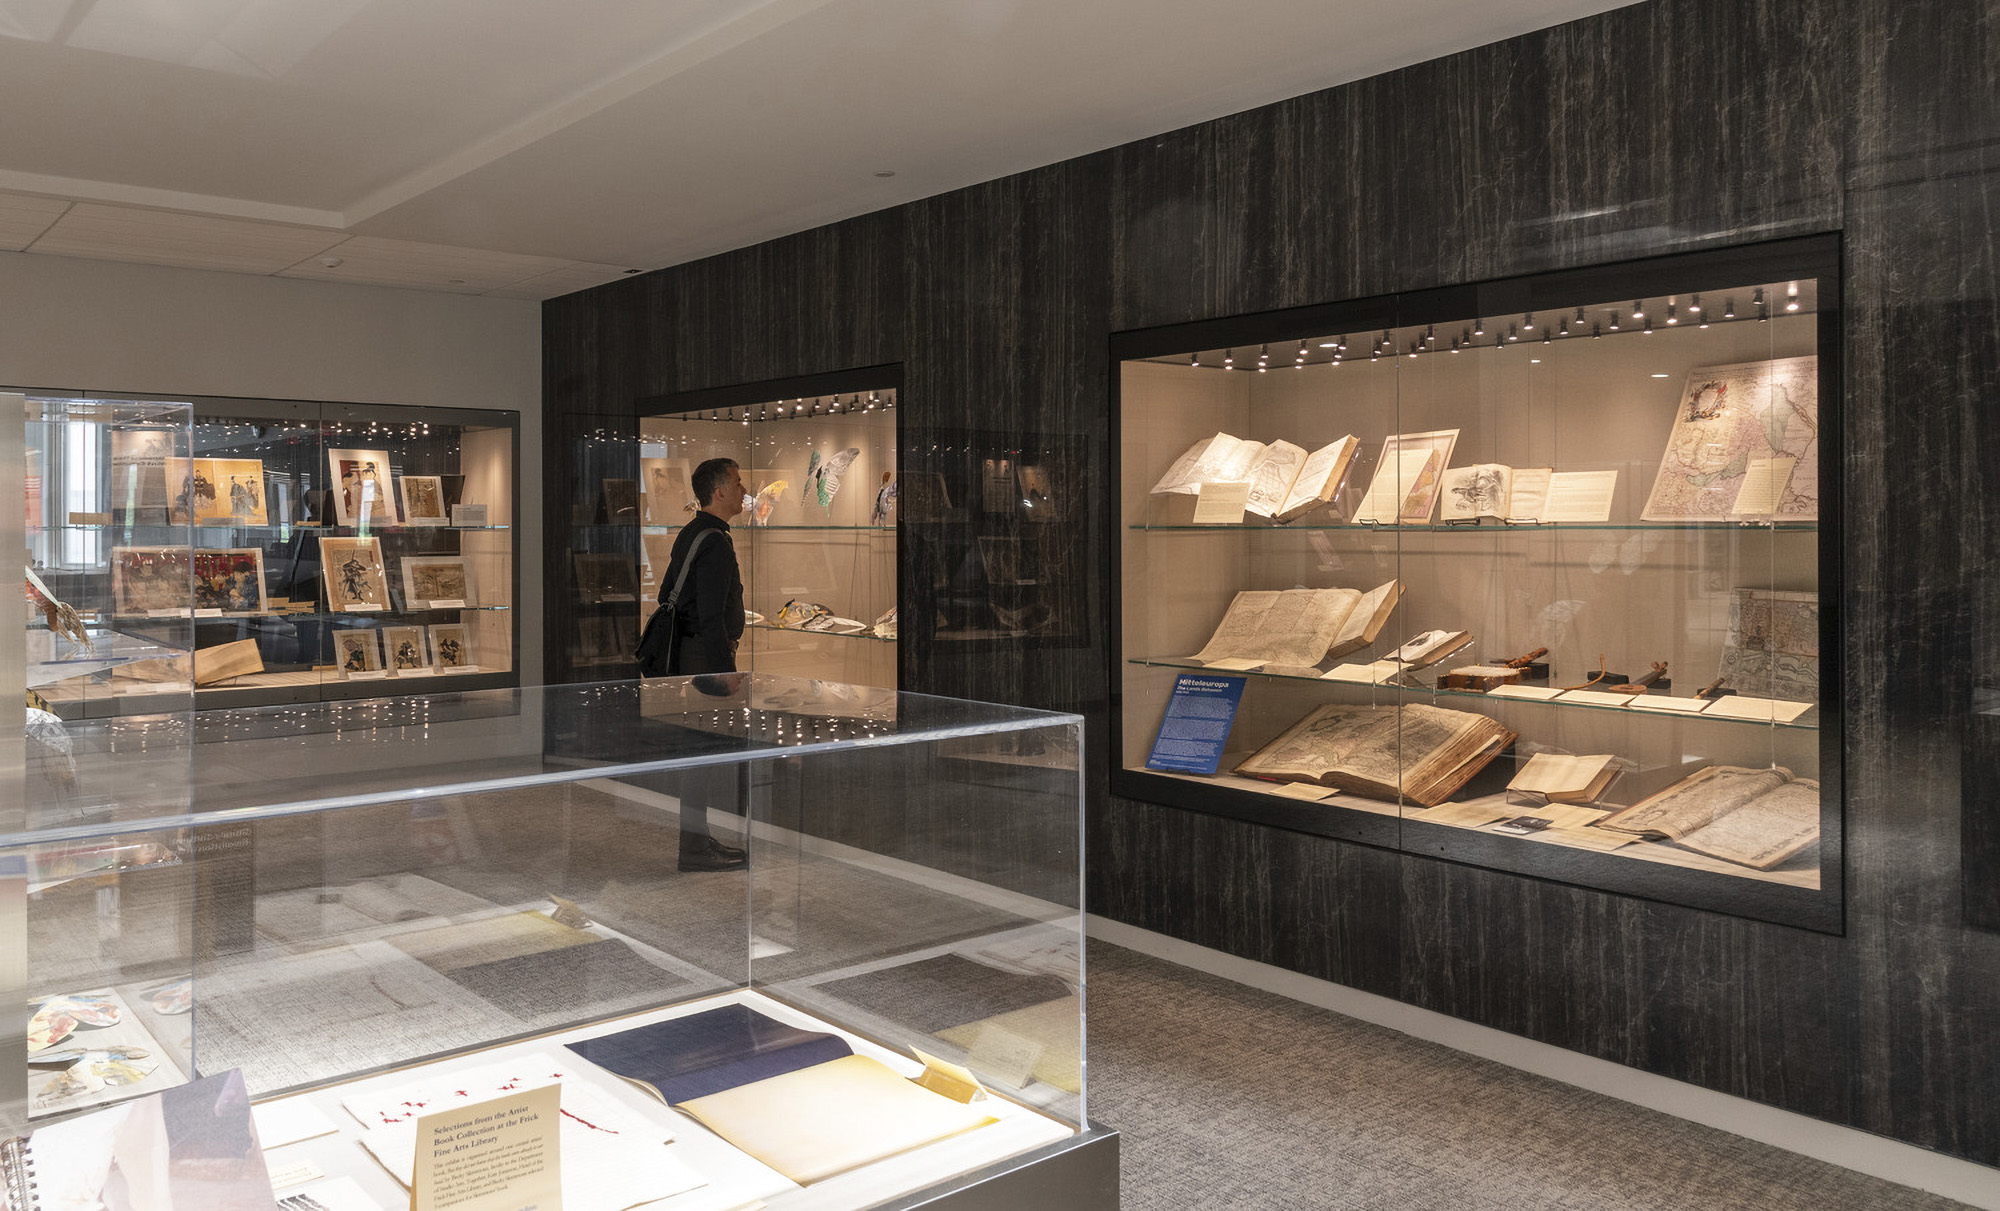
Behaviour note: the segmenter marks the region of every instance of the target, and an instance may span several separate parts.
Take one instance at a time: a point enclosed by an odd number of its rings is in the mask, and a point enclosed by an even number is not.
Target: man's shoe
[[[722,845],[711,837],[684,838],[680,851],[678,868],[682,873],[717,872],[743,869],[747,867],[747,851]]]

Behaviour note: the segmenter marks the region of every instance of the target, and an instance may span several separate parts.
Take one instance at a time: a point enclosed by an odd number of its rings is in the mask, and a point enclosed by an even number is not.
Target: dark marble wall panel
[[[912,634],[913,541],[905,540],[903,680],[908,688],[1080,711],[1092,722],[1086,768],[1093,912],[1647,1070],[1992,1163],[2000,1163],[2000,1048],[1992,1046],[1990,1006],[2000,1002],[2000,803],[1965,744],[1980,692],[2000,693],[2000,591],[1993,546],[2000,499],[2000,285],[1996,285],[1996,9],[1991,0],[1652,0],[1554,29],[566,299],[547,310],[551,508],[572,488],[560,448],[637,396],[886,362],[905,364],[903,468],[964,474],[968,450],[1047,447],[1082,470],[1064,591],[1082,597],[1089,617],[1062,635],[925,648]],[[1117,672],[1107,646],[1115,468],[1106,441],[1110,331],[1836,229],[1846,242],[1844,393],[1846,924],[1844,935],[1810,933],[1439,862],[1108,796],[1103,721]]]
[[[900,316],[903,294],[902,233],[904,210],[883,211],[678,267],[657,276],[669,283],[677,314],[686,320],[671,329],[674,381],[647,394],[703,389],[901,361],[903,350]]]
[[[1401,960],[1396,932],[1381,926],[1400,910],[1400,858],[1387,852],[1112,796],[1103,809],[1104,837],[1091,848],[1091,911],[1156,932],[1385,996],[1398,997]]]
[[[2000,1049],[1992,1046],[1988,1006],[2000,998],[2000,937],[1978,911],[1998,873],[1979,861],[1977,820],[1995,801],[1976,764],[1960,782],[1995,677],[1993,543],[2000,498],[1989,490],[2000,443],[1992,414],[2000,393],[2000,258],[1995,232],[2000,190],[2000,8],[1976,0],[1913,6],[1872,1],[1851,6],[1857,23],[1875,33],[1854,47],[1861,98],[1855,113],[1849,225],[1849,297],[1860,302],[1849,323],[1849,392],[1881,403],[1858,438],[1849,508],[1861,596],[1848,644],[1856,669],[1850,808],[1853,937],[1860,953],[1862,1025],[1886,1076],[1865,1086],[1866,1111],[1948,1151],[1991,1158],[2000,1129],[2000,1108],[1988,1091],[2000,1086]]]

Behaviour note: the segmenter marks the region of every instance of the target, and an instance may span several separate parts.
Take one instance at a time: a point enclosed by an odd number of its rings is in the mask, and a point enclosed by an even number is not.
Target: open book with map
[[[1191,445],[1151,490],[1152,494],[1172,493],[1199,494],[1205,483],[1247,483],[1250,488],[1245,511],[1280,522],[1292,521],[1330,502],[1336,495],[1360,445],[1350,434],[1311,452],[1284,439],[1262,444],[1219,433]]]
[[[1240,671],[1265,666],[1284,666],[1299,670],[1309,669],[1330,655],[1340,656],[1373,643],[1401,595],[1401,582],[1392,580],[1366,593],[1346,588],[1238,592],[1203,649],[1188,659],[1210,667]]]
[[[1428,807],[1436,806],[1457,791],[1515,740],[1515,733],[1486,716],[1417,704],[1384,709],[1329,704],[1318,708],[1234,768],[1238,774],[1281,782],[1311,782],[1379,800],[1406,797]]]
[[[1782,767],[1759,769],[1712,765],[1622,811],[1596,822],[1595,827],[1668,840],[1699,852],[1758,869],[1770,869],[1817,842],[1821,810],[1819,782],[1798,778]]]

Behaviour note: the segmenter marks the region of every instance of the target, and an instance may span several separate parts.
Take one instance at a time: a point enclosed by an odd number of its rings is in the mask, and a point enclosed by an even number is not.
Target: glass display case
[[[692,468],[711,457],[731,457],[741,466],[746,507],[730,524],[744,583],[748,621],[738,657],[739,669],[879,686],[897,685],[898,527],[905,512],[908,486],[899,475],[894,375],[860,372],[795,383],[786,393],[696,407],[691,400],[649,401],[640,422],[638,581],[643,618],[656,601],[675,537],[692,511]],[[578,641],[588,646],[589,627]]]
[[[1115,337],[1122,523],[1117,793],[1361,842],[1832,931],[1842,921],[1838,671],[1838,244],[1830,236],[1125,334]]]
[[[40,563],[128,659],[78,670],[42,692],[50,709],[65,717],[164,709],[191,684],[197,709],[419,692],[444,675],[469,688],[512,684],[517,662],[514,520],[519,420],[513,413],[286,401],[201,399],[182,403],[82,401],[35,393],[25,405],[64,420],[40,425],[46,437],[27,488],[31,568]],[[177,408],[173,440],[156,421],[99,423],[77,410],[117,408],[136,416]]]
[[[268,1173],[309,1196],[345,1180],[376,1206],[405,1206],[426,1162],[415,1147],[414,1105],[467,1106],[529,1086],[559,1085],[562,1205],[694,1208],[948,1205],[951,1192],[1056,1158],[1111,1166],[1050,1206],[1115,1206],[1115,1139],[1088,1127],[1083,1049],[1079,718],[755,674],[278,706],[184,716],[192,741],[180,805],[152,803],[102,819],[33,810],[0,840],[0,891],[14,888],[5,946],[14,1019],[0,1136],[240,1069],[258,1121]],[[73,870],[63,855],[111,839],[173,851],[179,860],[126,869]],[[46,751],[23,768],[24,801],[39,805],[66,770]],[[140,719],[88,720],[120,752]],[[724,861],[690,861],[689,835],[708,835]]]

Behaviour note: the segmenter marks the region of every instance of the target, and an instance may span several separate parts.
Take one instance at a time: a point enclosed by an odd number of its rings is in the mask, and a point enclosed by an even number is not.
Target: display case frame
[[[33,1128],[237,1066],[257,1099],[314,1106],[340,1133],[266,1145],[273,1170],[305,1160],[396,1202],[391,1175],[355,1146],[370,1121],[346,1101],[442,1071],[453,1074],[727,1003],[845,1037],[852,1050],[913,1079],[925,1069],[912,1047],[973,1067],[989,1094],[970,1103],[988,1122],[909,1143],[861,1166],[788,1182],[723,1146],[727,1127],[712,1134],[605,1072],[579,1071],[586,1095],[668,1127],[709,1185],[658,1205],[715,1211],[755,1198],[799,1208],[1052,1206],[1116,1206],[1116,1135],[1089,1124],[1083,1026],[1081,718],[1066,715],[748,674],[727,683],[681,678],[209,712],[184,722],[197,752],[181,783],[187,804],[120,809],[83,819],[39,814],[0,837],[0,909],[26,969],[0,965],[10,999],[111,988],[122,1017],[71,1024],[70,1046],[140,1046],[158,1067],[97,1092],[64,1090],[48,1065],[75,1061],[50,1050],[22,1091],[19,1062],[0,1066],[0,1129]],[[71,872],[48,861],[71,846],[172,840],[179,860],[142,869]],[[748,867],[673,866],[691,801],[749,853]],[[109,735],[108,753],[137,737],[144,721],[124,716],[71,725]],[[52,752],[38,751],[22,774],[30,789],[62,774]],[[954,784],[958,793],[923,798],[915,791]],[[179,1003],[160,995],[183,979]]]
[[[1844,929],[1841,666],[1842,463],[1840,241],[1828,234],[1118,333],[1111,336],[1113,449],[1125,451],[1119,540],[1111,542],[1113,601],[1111,792],[1121,796],[1521,875],[1834,933]],[[1752,323],[1748,282],[1816,281],[1811,317],[1818,405],[1818,515],[1810,525],[1766,519],[1764,536],[1799,552],[1793,562],[1816,570],[1818,690],[1811,712],[1795,725],[1814,734],[1787,738],[1794,751],[1806,752],[1821,787],[1817,858],[1793,885],[1707,869],[1654,865],[1587,850],[1518,840],[1414,819],[1407,799],[1392,812],[1293,801],[1218,779],[1148,771],[1134,740],[1159,720],[1159,703],[1128,701],[1132,669],[1154,655],[1128,649],[1134,615],[1132,567],[1145,568],[1144,546],[1168,531],[1192,533],[1202,526],[1152,526],[1151,515],[1129,517],[1146,468],[1132,465],[1128,437],[1145,427],[1144,391],[1129,388],[1116,368],[1142,361],[1202,361],[1198,351],[1231,351],[1253,375],[1259,350],[1283,352],[1268,374],[1290,371],[1294,341],[1304,356],[1331,333],[1353,333],[1351,359],[1368,358],[1361,333],[1390,334],[1396,340],[1377,355],[1421,375],[1424,357],[1452,357],[1445,344],[1423,345],[1430,330],[1449,342],[1482,329],[1462,346],[1470,357],[1503,358],[1555,339],[1550,325],[1583,303],[1650,298],[1655,313],[1666,299],[1746,284],[1742,321]],[[1641,523],[1637,507],[1628,505],[1629,520],[1620,525],[1542,525],[1463,531],[1439,521],[1368,527],[1398,572],[1425,552],[1489,543],[1559,542],[1563,532],[1601,529],[1654,540],[1700,544],[1702,530],[1733,551],[1738,542],[1735,522]],[[1245,524],[1238,535],[1247,546],[1300,540],[1298,530],[1355,534],[1341,515],[1321,526],[1286,527]],[[1428,403],[1398,411],[1388,406],[1392,434],[1450,425],[1449,409]],[[1399,691],[1397,698],[1465,710],[1480,709],[1478,693],[1446,694],[1427,688],[1422,697]],[[1529,345],[1510,346],[1507,325],[1538,315],[1551,318]],[[1252,672],[1247,680],[1306,695],[1305,682]],[[1340,498],[1349,514],[1368,480],[1357,474]],[[1683,695],[1715,675],[1679,668]],[[1659,728],[1729,728],[1721,722],[1669,722],[1662,716]],[[1357,432],[1366,449],[1383,441],[1381,432]],[[1646,494],[1629,470],[1622,492]],[[1505,706],[1513,711],[1559,709],[1551,704]],[[1482,461],[1461,451],[1448,465]],[[1626,331],[1621,340],[1644,341],[1644,331]],[[1772,296],[1769,313],[1778,314],[1785,301]],[[1213,431],[1166,440],[1170,446]],[[1659,458],[1657,446],[1634,457]],[[1245,433],[1260,441],[1283,435]],[[1580,326],[1573,340],[1592,339]]]
[[[658,445],[669,426],[682,426],[681,441],[690,448],[707,444],[751,460],[742,467],[746,493],[753,495],[780,471],[803,473],[820,450],[785,450],[785,438],[812,419],[845,433],[826,448],[829,454],[854,441],[862,454],[846,475],[836,506],[852,521],[832,522],[834,510],[758,525],[748,510],[733,520],[748,609],[762,617],[749,621],[737,659],[741,669],[896,687],[901,684],[900,637],[902,540],[908,507],[900,498],[904,483],[901,365],[891,363],[651,396],[637,401],[640,442]],[[653,556],[670,546],[682,520],[649,515],[641,518],[638,547],[642,569],[639,620],[646,619],[656,602],[662,563]],[[791,588],[837,598],[835,616],[846,602],[859,629],[808,630],[779,618],[779,607],[798,596]],[[816,567],[849,546],[849,571],[866,584],[845,583],[839,573]],[[871,503],[885,488],[895,493],[884,512]],[[787,502],[799,497],[806,485],[788,481]]]
[[[171,545],[202,555],[238,557],[260,588],[249,606],[190,598],[184,650],[204,650],[230,643],[257,651],[241,676],[200,680],[193,691],[196,709],[227,709],[298,702],[349,700],[427,692],[433,674],[469,690],[517,685],[520,674],[520,415],[506,410],[134,393],[117,397],[140,405],[177,402],[191,409],[189,476],[213,459],[253,472],[254,513],[180,511],[168,501],[164,522],[153,525],[142,510],[116,527],[124,543]],[[318,540],[357,536],[376,545],[385,608],[349,616],[334,608],[325,590]],[[337,518],[329,457],[344,444],[394,447],[379,514],[358,527]],[[485,584],[482,598],[451,609],[405,602],[401,566],[408,554],[458,558]],[[388,666],[377,631],[414,626],[465,634],[464,648],[488,666],[461,672],[439,666],[427,643],[418,677]],[[51,699],[65,717],[153,710],[155,694]],[[358,620],[377,648],[378,658],[353,677],[340,667],[335,639]],[[443,473],[456,491],[437,490],[433,517],[421,522],[401,517],[411,474],[429,482]],[[462,492],[486,514],[477,524],[447,513]],[[75,399],[77,391],[21,390],[28,399]],[[161,619],[125,619],[140,629],[157,629]],[[289,599],[303,585],[311,600]]]

